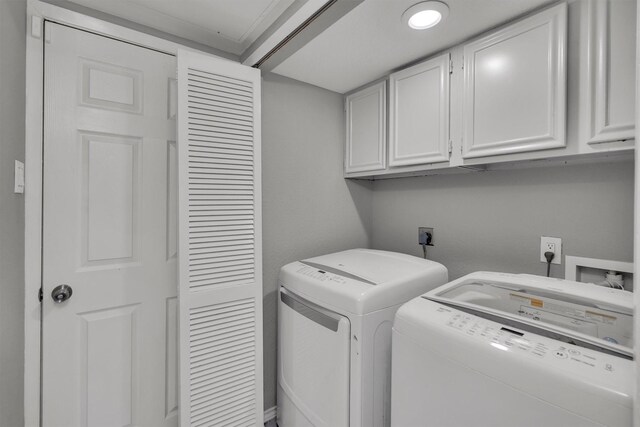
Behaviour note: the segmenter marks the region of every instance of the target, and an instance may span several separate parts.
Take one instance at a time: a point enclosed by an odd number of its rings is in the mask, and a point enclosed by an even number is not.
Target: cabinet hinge
[[[452,74],[453,74],[454,70],[454,65],[452,60],[450,58],[449,64],[450,68],[449,69],[449,73]]]
[[[32,16],[31,19],[31,36],[39,40],[42,36],[43,19],[40,17],[36,16]]]
[[[448,152],[451,156],[453,149],[453,144],[452,140],[449,140],[448,143]]]
[[[41,287],[38,292],[38,298],[39,302],[42,302],[43,300],[43,291],[42,287]]]
[[[50,25],[44,25],[44,38],[45,42],[49,44],[52,40],[52,36],[51,34],[52,30],[52,26]]]

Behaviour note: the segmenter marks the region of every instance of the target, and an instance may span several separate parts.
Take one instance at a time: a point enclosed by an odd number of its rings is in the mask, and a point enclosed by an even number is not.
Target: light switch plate
[[[15,160],[14,175],[14,193],[20,194],[24,193],[25,182],[24,163],[17,160]]]

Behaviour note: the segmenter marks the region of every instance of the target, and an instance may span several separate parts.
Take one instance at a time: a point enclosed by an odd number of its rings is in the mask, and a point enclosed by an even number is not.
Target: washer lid
[[[353,249],[302,260],[301,262],[308,265],[321,268],[327,271],[347,277],[352,277],[372,285],[381,285],[397,282],[399,277],[411,276],[423,274],[430,264],[439,265],[433,262],[404,254],[386,251],[362,249]]]
[[[530,275],[520,275],[501,273],[477,272],[465,276],[426,294],[424,298],[470,311],[475,314],[484,313],[493,317],[508,319],[540,329],[557,333],[574,340],[608,351],[632,357],[633,303],[632,293],[590,284]]]
[[[446,268],[439,263],[404,254],[383,251],[363,249],[353,249],[292,263],[282,267],[280,274],[280,282],[286,288],[314,302],[338,311],[346,311],[356,314],[362,314],[403,303],[445,283],[448,277]]]

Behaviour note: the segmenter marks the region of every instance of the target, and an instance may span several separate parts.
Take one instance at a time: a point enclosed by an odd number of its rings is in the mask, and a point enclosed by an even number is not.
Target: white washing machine
[[[359,427],[388,426],[390,422],[390,381],[391,331],[394,315],[399,306],[412,298],[447,282],[447,269],[439,263],[403,254],[375,250],[355,249],[295,262],[282,267],[280,275],[278,342],[278,402],[277,419],[280,427],[340,427],[344,426]]]
[[[633,312],[632,293],[588,284],[528,275],[479,272],[467,275],[407,303],[398,310],[393,329],[392,427],[437,426],[529,426],[533,427],[610,426],[632,426],[632,396],[634,373],[632,334]]]

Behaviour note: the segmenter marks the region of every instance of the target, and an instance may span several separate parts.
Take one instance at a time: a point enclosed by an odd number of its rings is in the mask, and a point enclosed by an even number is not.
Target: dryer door
[[[281,427],[320,426],[334,427],[349,426],[349,398],[350,324],[348,318],[322,308],[288,291],[284,288],[280,288],[278,350],[279,371],[278,376],[278,423]]]

